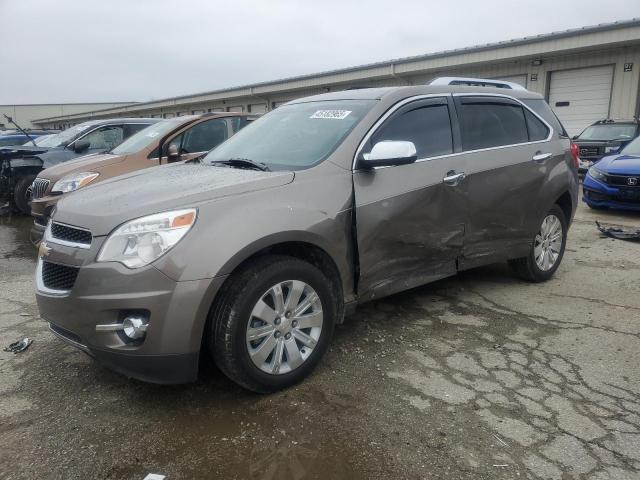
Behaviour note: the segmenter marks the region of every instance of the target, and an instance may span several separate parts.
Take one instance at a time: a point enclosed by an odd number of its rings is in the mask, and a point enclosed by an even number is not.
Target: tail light
[[[579,167],[579,148],[577,144],[572,142],[570,147],[570,151],[574,166],[577,170]]]

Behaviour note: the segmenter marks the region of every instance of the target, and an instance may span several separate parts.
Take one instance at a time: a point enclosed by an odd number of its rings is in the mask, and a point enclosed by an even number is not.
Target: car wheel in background
[[[337,318],[338,300],[329,280],[316,266],[296,258],[285,256],[265,256],[255,261],[228,280],[214,309],[211,325],[209,347],[218,366],[229,378],[247,389],[261,393],[271,392],[291,386],[309,375],[327,350]]]
[[[26,175],[18,178],[14,190],[14,203],[15,207],[18,212],[29,216],[31,212],[31,194],[32,184],[36,177],[36,175]]]
[[[558,205],[554,205],[542,220],[538,231],[534,236],[529,253],[526,257],[510,260],[509,264],[520,277],[530,282],[542,282],[551,278],[561,263],[565,251],[567,232],[568,231],[566,218],[562,210]]]

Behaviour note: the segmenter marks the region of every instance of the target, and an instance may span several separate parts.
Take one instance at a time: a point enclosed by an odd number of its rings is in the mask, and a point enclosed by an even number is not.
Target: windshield
[[[45,146],[46,143],[50,138],[56,136],[52,134],[48,134],[46,135],[42,135],[35,138],[34,139],[36,145],[39,146]],[[29,145],[33,146],[33,143],[29,140],[22,145]]]
[[[626,155],[640,156],[640,137],[637,137],[636,139],[631,142],[622,149],[620,153]]]
[[[234,159],[248,159],[265,165],[271,170],[298,170],[308,168],[326,159],[376,102],[372,100],[338,100],[295,104],[282,106],[253,122],[213,150],[202,161],[206,164]]]
[[[607,141],[616,140],[628,140],[635,137],[637,126],[633,124],[604,124],[602,125],[593,125],[585,129],[578,137],[581,140]]]
[[[45,141],[39,146],[48,147],[58,147],[69,143],[74,140],[80,135],[96,123],[94,122],[85,122],[69,128],[49,138]]]
[[[110,153],[117,155],[122,155],[136,153],[147,147],[178,127],[185,122],[184,118],[175,118],[177,119],[166,120],[156,123],[147,127],[135,134],[115,148]]]

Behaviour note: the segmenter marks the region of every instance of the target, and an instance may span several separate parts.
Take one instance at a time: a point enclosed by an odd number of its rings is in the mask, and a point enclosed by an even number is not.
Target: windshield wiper
[[[258,162],[245,158],[231,158],[227,160],[213,161],[212,164],[218,164],[227,165],[233,168],[245,168],[254,169],[262,171],[270,171],[269,167],[265,163]]]

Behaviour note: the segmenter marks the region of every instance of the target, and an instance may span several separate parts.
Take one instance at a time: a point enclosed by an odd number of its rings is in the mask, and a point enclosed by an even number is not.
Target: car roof
[[[543,99],[542,95],[526,90],[518,90],[514,89],[470,86],[434,85],[422,85],[418,86],[389,87],[375,88],[363,88],[347,90],[316,95],[302,98],[291,101],[290,104],[320,101],[343,100],[380,100],[393,97],[403,98],[418,95],[471,93],[501,95],[508,96],[519,99]]]

